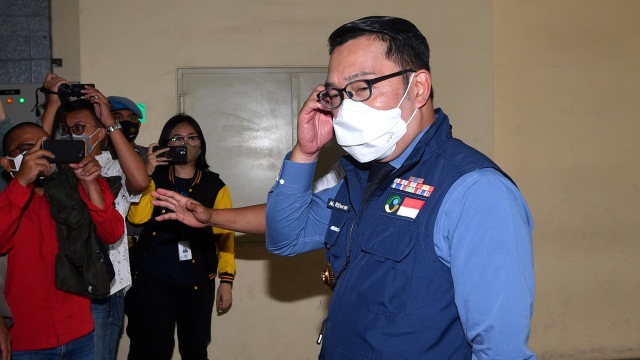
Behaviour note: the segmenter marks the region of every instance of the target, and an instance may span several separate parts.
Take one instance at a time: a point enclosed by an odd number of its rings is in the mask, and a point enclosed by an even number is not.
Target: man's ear
[[[3,169],[8,172],[12,169],[12,165],[11,163],[12,161],[5,156],[5,157],[0,158],[0,164],[1,164]]]
[[[100,127],[98,132],[99,140],[98,142],[102,141],[106,136],[106,129],[102,127]]]
[[[420,108],[426,104],[430,100],[431,88],[432,81],[430,73],[423,69],[416,72],[413,79],[414,85],[412,89],[416,108]]]

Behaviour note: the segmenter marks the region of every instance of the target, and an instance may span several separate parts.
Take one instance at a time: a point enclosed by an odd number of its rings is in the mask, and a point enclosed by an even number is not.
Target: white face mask
[[[20,168],[24,156],[22,153],[15,157],[15,158],[7,156],[7,159],[13,161],[14,165],[14,168],[9,169],[9,173],[13,178],[14,176],[14,172],[18,172]],[[57,168],[56,163],[52,164],[51,163],[51,167],[49,173],[45,175],[46,176],[50,175],[51,174],[58,169]],[[39,177],[41,178],[44,176]]]
[[[92,152],[95,146],[99,140],[92,144],[91,143],[91,138],[95,135],[101,130],[99,129],[98,128],[95,132],[90,135],[82,134],[81,135],[69,134],[70,135],[72,140],[83,140],[85,143],[87,147],[86,151],[86,155],[90,155]]]
[[[14,165],[14,168],[10,168],[9,172],[12,177],[14,176],[14,172],[18,172],[20,168],[24,156],[21,152],[19,155],[15,157],[11,157],[7,156],[7,159],[13,161]]]
[[[406,97],[413,78],[413,74],[404,94],[397,107],[389,110],[381,110],[373,108],[361,102],[357,102],[350,99],[344,99],[337,116],[333,121],[334,134],[339,145],[348,153],[361,163],[384,159],[394,151],[397,143],[406,132],[407,126],[413,118],[418,109],[415,109],[409,120],[405,122],[401,117],[401,111],[399,107]]]

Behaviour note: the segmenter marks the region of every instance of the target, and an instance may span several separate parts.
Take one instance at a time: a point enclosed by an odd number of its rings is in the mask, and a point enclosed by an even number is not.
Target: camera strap
[[[39,99],[39,94],[37,93],[41,92],[45,94],[57,94],[57,92],[52,91],[43,87],[41,87],[36,89],[35,94],[36,101],[34,106],[31,111],[33,112],[35,110],[36,117],[40,118],[41,114],[40,112]]]

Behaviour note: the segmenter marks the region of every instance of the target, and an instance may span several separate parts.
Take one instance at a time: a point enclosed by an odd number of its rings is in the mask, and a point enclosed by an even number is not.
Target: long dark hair
[[[200,126],[195,119],[190,116],[180,114],[174,116],[167,121],[164,126],[160,135],[158,142],[159,146],[167,146],[171,131],[178,126],[184,123],[191,125],[199,137],[200,139],[200,146],[201,150],[199,155],[196,159],[195,164],[196,168],[205,171],[209,171],[209,166],[206,160],[206,141]]]
[[[429,60],[430,56],[430,49],[426,38],[417,28],[414,24],[407,20],[401,18],[388,16],[369,16],[345,24],[336,29],[329,37],[329,54],[332,54],[335,49],[351,40],[365,36],[371,36],[387,44],[386,58],[398,65],[400,69],[410,69],[417,70],[424,69],[430,72]],[[408,84],[409,75],[404,75],[405,85]],[[433,99],[433,88],[429,96]]]

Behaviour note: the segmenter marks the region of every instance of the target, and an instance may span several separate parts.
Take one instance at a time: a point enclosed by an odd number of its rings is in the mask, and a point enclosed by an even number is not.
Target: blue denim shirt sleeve
[[[312,192],[312,186],[316,163],[298,163],[287,160],[291,155],[287,155],[280,173],[267,198],[266,219],[266,245],[268,250],[274,254],[290,256],[305,252],[324,248],[324,239],[331,213],[326,205],[327,199],[333,196],[339,188],[339,184],[329,187],[317,192]]]
[[[434,239],[436,252],[442,261],[451,268],[455,293],[455,300],[468,341],[472,344],[473,359],[535,359],[535,355],[527,346],[534,299],[534,280],[532,246],[531,240],[533,223],[528,207],[516,186],[494,169],[482,169],[467,174],[456,181],[447,193],[436,220]]]

